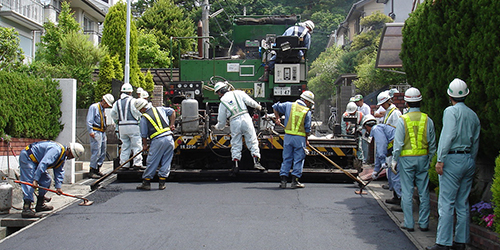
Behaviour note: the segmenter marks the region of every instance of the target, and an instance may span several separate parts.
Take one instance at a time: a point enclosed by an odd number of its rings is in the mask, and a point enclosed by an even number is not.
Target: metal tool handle
[[[97,180],[92,184],[91,185],[91,190],[95,190],[98,184],[111,175],[116,172],[122,167],[126,164],[128,163],[144,151],[145,150],[141,150],[129,159],[123,163],[115,169],[109,173],[106,174]]]

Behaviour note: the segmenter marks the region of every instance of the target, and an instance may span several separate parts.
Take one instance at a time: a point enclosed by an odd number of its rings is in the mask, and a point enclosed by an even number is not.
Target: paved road
[[[372,196],[368,195],[360,197],[354,194],[355,186],[351,184],[307,183],[305,189],[279,189],[275,182],[168,182],[166,190],[156,190],[158,183],[152,183],[153,191],[138,191],[134,188],[138,183],[114,183],[86,197],[95,202],[92,206],[85,207],[74,204],[35,224],[22,230],[0,244],[0,249],[201,249],[340,249],[344,250],[377,249],[385,250],[398,249],[417,249],[391,219]]]

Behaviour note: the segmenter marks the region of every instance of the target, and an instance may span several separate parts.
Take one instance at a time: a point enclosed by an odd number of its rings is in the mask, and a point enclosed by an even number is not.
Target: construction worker
[[[138,89],[137,87],[137,92],[138,98],[140,98],[144,99],[148,101],[147,108],[151,108],[152,107],[152,103],[149,100],[149,93],[145,90],[144,89],[139,87]]]
[[[90,178],[99,178],[104,175],[100,171],[106,155],[107,138],[106,133],[107,124],[106,121],[105,109],[112,106],[114,101],[114,97],[110,94],[105,94],[102,98],[100,102],[92,104],[89,108],[86,120],[87,129],[89,133],[90,139],[91,156],[89,174]]]
[[[299,23],[297,25],[289,27],[283,34],[283,36],[294,36],[299,37],[299,45],[308,49],[310,48],[311,40],[311,34],[313,32],[315,25],[311,20],[307,20],[307,21]],[[259,81],[267,82],[269,77],[270,72],[274,71],[274,66],[276,58],[276,54],[271,56],[271,57],[264,68],[264,73],[259,79]],[[300,50],[298,55],[301,59],[305,56],[304,51]]]
[[[362,123],[368,134],[374,139],[375,143],[375,149],[376,153],[375,160],[375,164],[373,172],[375,178],[377,173],[382,169],[385,168],[392,162],[388,161],[388,156],[392,155],[393,144],[396,128],[392,126],[385,124],[377,124],[376,118],[372,115],[366,115]],[[389,199],[386,199],[385,203],[393,204],[398,206],[391,208],[396,211],[401,211],[400,203],[401,191],[401,187],[399,182],[393,184],[393,198]]]
[[[247,106],[253,107],[260,111],[263,107],[254,100],[243,91],[239,90],[230,90],[228,84],[225,82],[217,82],[214,87],[214,91],[220,98],[220,102],[217,121],[215,129],[221,130],[226,126],[227,118],[229,120],[231,135],[231,152],[233,164],[232,174],[236,174],[239,170],[239,161],[241,160],[242,142],[242,135],[245,139],[246,145],[248,149],[249,149],[254,161],[254,168],[263,171],[267,170],[260,164],[260,151],[257,138],[252,119],[248,113]]]
[[[392,98],[389,90],[382,92],[377,96],[377,105],[380,105],[383,109],[385,111],[383,116],[380,119],[381,123],[396,127],[396,124],[401,114],[400,110],[392,103]],[[394,191],[394,186],[400,187],[400,177],[398,172],[387,171],[386,173],[388,180],[388,186],[383,185],[383,188],[387,188],[390,191]],[[394,198],[395,204],[400,204],[400,202],[397,198],[398,198],[395,194]],[[392,155],[388,156],[387,163],[390,164],[392,160]],[[377,178],[375,170],[372,174],[372,178],[375,179]]]
[[[364,116],[361,112],[357,110],[357,105],[353,102],[349,102],[346,107],[346,111],[342,114],[341,130],[343,135],[353,136],[358,139],[358,145],[357,156],[359,160],[363,160],[362,142],[361,135],[361,123]],[[355,119],[356,122],[346,121],[346,119]]]
[[[378,118],[379,123],[383,123],[385,114],[386,112],[386,110],[381,104],[378,109],[374,112],[374,117]],[[391,102],[393,102],[393,98],[395,93],[399,93],[399,91],[395,88],[392,89],[384,91],[388,93],[391,99]]]
[[[290,175],[290,169],[292,169],[292,188],[303,188],[306,186],[298,181],[302,174],[303,166],[306,155],[306,147],[309,146],[308,137],[311,130],[311,108],[314,104],[314,94],[310,91],[304,91],[300,96],[300,98],[294,102],[276,103],[272,106],[274,110],[274,114],[276,118],[276,124],[281,127],[280,114],[285,114],[284,126],[285,130],[285,135],[283,143],[283,160],[280,171],[280,177],[281,181],[279,187],[283,189],[286,188],[288,176]]]
[[[52,169],[53,171],[55,186],[57,194],[62,194],[61,188],[64,177],[64,165],[66,160],[80,157],[84,152],[84,147],[78,143],[71,143],[66,147],[57,142],[51,141],[39,141],[31,144],[21,151],[19,156],[20,170],[20,181],[31,183],[35,186],[38,186],[46,188],[50,187],[52,180],[51,176],[47,170]],[[46,190],[40,188],[38,191],[37,202],[35,207],[35,211],[31,210],[31,205],[34,201],[33,192],[34,194],[34,187],[22,184],[24,206],[21,214],[23,218],[34,218],[41,217],[34,212],[50,211],[54,208],[44,203],[50,198],[45,199]]]
[[[364,102],[363,96],[361,94],[357,94],[352,98],[351,99],[358,107],[358,111],[360,111],[366,118],[366,115],[371,115],[371,110],[369,106],[365,103]],[[362,141],[362,145],[361,150],[362,160],[364,164],[368,164],[369,154],[368,146],[369,144],[367,141],[363,140]],[[362,131],[363,135],[366,131]]]
[[[404,100],[409,108],[409,112],[399,118],[396,127],[396,133],[393,146],[393,157],[391,165],[392,172],[398,172],[400,176],[401,188],[401,205],[404,215],[404,223],[403,228],[409,231],[414,231],[414,222],[412,201],[415,185],[417,187],[419,195],[419,215],[418,224],[421,231],[429,231],[429,216],[430,212],[429,197],[429,188],[428,190],[429,178],[428,171],[430,162],[436,150],[436,142],[434,124],[427,114],[420,112],[420,105],[423,97],[418,89],[411,87],[405,93]]]
[[[434,246],[425,248],[429,250],[465,249],[470,237],[469,225],[470,221],[469,212],[469,203],[468,199],[472,184],[475,171],[475,159],[477,155],[479,145],[480,127],[480,121],[475,112],[464,104],[465,98],[470,92],[465,82],[461,79],[455,78],[449,85],[447,92],[452,106],[447,107],[444,111],[443,116],[443,126],[440,137],[437,152],[437,162],[435,166],[437,172],[439,176],[439,188],[438,209],[439,217],[437,230],[436,243]],[[454,228],[454,214],[456,214],[456,224]]]
[[[162,190],[166,188],[166,180],[169,175],[171,163],[173,157],[174,143],[171,131],[175,129],[175,121],[176,115],[174,110],[169,107],[157,107],[147,108],[147,100],[143,99],[136,99],[134,103],[134,107],[142,113],[142,117],[140,121],[140,130],[142,139],[143,151],[145,152],[149,150],[147,158],[147,166],[142,176],[143,181],[141,185],[137,186],[137,189],[146,190],[151,190],[151,180],[159,167],[158,175],[159,177],[159,189]],[[148,148],[147,140],[150,139],[150,144]]]
[[[135,155],[142,150],[142,145],[139,127],[139,121],[141,117],[141,113],[132,104],[133,97],[132,96],[133,89],[132,84],[126,83],[122,85],[120,99],[114,104],[110,114],[118,129],[120,139],[122,143],[120,157],[120,165],[126,162],[131,156],[131,154]],[[143,168],[142,159],[142,155],[140,154],[133,159],[133,165],[131,169],[135,170],[139,170]],[[122,170],[128,170],[128,165],[122,166]]]

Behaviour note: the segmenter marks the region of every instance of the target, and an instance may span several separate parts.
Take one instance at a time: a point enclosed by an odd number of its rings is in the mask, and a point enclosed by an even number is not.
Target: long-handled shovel
[[[94,202],[89,200],[85,198],[74,195],[63,193],[59,193],[55,190],[50,189],[36,185],[32,184],[32,183],[16,180],[13,181],[16,183],[32,186],[32,187],[41,189],[59,194],[79,199],[82,199],[83,201],[83,202],[78,204],[81,206],[89,206],[93,204]]]
[[[144,151],[145,150],[141,150],[141,151],[137,153],[129,159],[123,163],[115,169],[109,173],[106,174],[97,180],[90,186],[92,191],[96,190],[101,182],[108,177],[116,172],[122,167],[136,157]]]
[[[361,179],[357,178],[354,176],[349,172],[345,170],[337,164],[323,154],[317,149],[314,147],[310,145],[308,146],[315,151],[317,153],[324,158],[329,162],[348,176],[355,181],[359,183],[360,189],[364,188],[367,184],[363,181]],[[362,194],[360,193],[359,193],[356,191],[357,194]]]

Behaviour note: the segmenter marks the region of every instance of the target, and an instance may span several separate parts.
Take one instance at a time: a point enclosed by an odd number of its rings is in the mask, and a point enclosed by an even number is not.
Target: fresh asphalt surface
[[[78,206],[77,202],[39,222],[23,229],[0,244],[0,249],[40,249],[44,250],[73,249],[230,249],[331,249],[349,250],[378,249],[383,250],[416,248],[370,194],[362,196],[353,194],[357,187],[353,184],[305,183],[306,189],[279,189],[276,182],[167,182],[167,190],[157,190],[158,183],[152,182],[152,191],[142,191],[134,189],[139,183],[113,183],[104,188],[99,189],[86,198],[95,202],[92,206]]]

